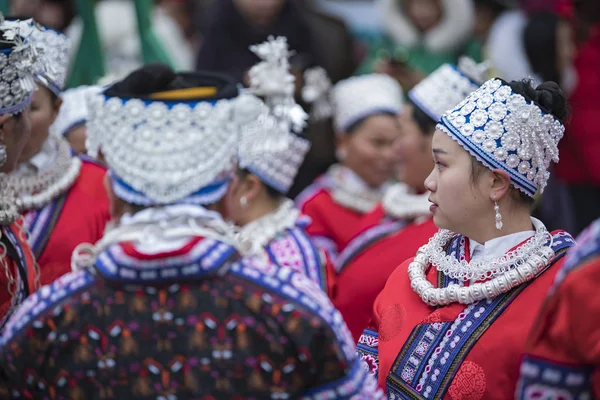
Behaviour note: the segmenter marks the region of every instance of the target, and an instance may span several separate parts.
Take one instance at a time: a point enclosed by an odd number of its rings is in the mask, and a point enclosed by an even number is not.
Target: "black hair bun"
[[[532,101],[540,107],[545,112],[551,114],[560,121],[562,121],[568,116],[568,108],[566,96],[557,83],[550,81],[545,82],[535,88],[533,88],[531,80],[525,80],[521,81],[511,81],[508,85],[512,88],[513,92],[524,96],[527,100]]]
[[[177,76],[175,72],[166,64],[155,63],[146,65],[132,72],[125,78],[107,89],[106,94],[110,96],[131,97],[144,97],[161,91],[170,90],[170,86]]]

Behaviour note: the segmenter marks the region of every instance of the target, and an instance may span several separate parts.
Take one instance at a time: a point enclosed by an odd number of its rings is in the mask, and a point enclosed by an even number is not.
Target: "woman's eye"
[[[435,164],[437,168],[441,170],[444,166],[445,168],[445,165],[438,161],[436,161]]]

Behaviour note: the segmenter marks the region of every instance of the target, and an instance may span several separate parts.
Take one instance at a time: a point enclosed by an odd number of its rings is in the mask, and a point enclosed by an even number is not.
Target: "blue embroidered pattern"
[[[237,254],[236,250],[231,246],[212,239],[202,239],[195,247],[183,255],[170,257],[168,259],[160,258],[144,260],[128,256],[120,245],[113,245],[97,257],[96,268],[105,279],[118,281],[122,283],[147,283],[157,281],[162,282],[172,280],[198,278],[214,272]]]
[[[588,367],[580,367],[560,365],[542,359],[526,356],[521,366],[521,379],[517,387],[516,398],[522,400],[545,399],[584,400],[589,400],[594,398],[591,388],[593,369]]]
[[[325,291],[327,291],[326,266],[326,260],[321,255],[320,251],[311,241],[303,229],[297,227],[287,230],[279,235],[266,246],[267,252],[272,261],[278,265],[286,266],[296,271],[304,274],[320,286]]]
[[[457,318],[454,322],[426,324],[417,326],[397,357],[387,378],[387,390],[389,395],[394,395],[402,399],[416,397],[416,393],[423,398],[443,398],[462,362],[478,339],[501,314],[527,285],[525,284],[491,300],[482,301],[469,305]],[[574,244],[573,238],[565,232],[560,232],[553,235],[552,248],[558,255],[555,261],[562,256],[561,252]],[[447,252],[458,258],[464,257],[466,241],[458,235],[451,242]],[[441,288],[448,284],[448,278],[439,282]]]
[[[61,276],[51,284],[44,286],[35,293],[28,297],[7,323],[0,339],[0,350],[15,337],[18,333],[22,331],[33,321],[41,315],[47,310],[54,307],[59,303],[76,293],[89,287],[94,283],[95,279],[94,275],[87,270],[81,270]]]
[[[378,353],[379,337],[377,330],[365,329],[358,341],[357,348],[357,353],[362,362],[365,363],[370,373],[377,379],[379,374],[379,357]]]
[[[68,191],[58,197],[40,209],[28,212],[25,217],[25,226],[30,233],[28,241],[35,256],[39,258],[43,252],[46,246],[54,228],[61,215],[64,204],[68,195]]]

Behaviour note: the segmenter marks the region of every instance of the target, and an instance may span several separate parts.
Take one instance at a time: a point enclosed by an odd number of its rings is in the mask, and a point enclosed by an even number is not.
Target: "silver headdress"
[[[37,68],[38,50],[32,44],[29,39],[34,29],[32,20],[28,23],[21,24],[8,21],[0,13],[0,43],[9,46],[0,51],[0,114],[15,114],[19,113],[28,106],[36,86],[33,78]]]
[[[174,204],[211,204],[222,198],[226,192],[235,166],[238,130],[232,98],[199,98],[184,100],[158,100],[154,98],[124,98],[106,95],[106,90],[99,93],[91,92],[88,97],[87,149],[92,153],[102,152],[109,166],[114,190],[117,196],[130,203],[147,206]],[[202,76],[201,72],[186,75]]]
[[[543,192],[550,175],[548,171],[552,161],[558,162],[558,144],[564,134],[565,128],[553,115],[544,112],[535,103],[527,101],[522,95],[514,93],[510,86],[498,79],[493,79],[488,81],[442,117],[438,127],[447,133],[472,155],[490,169],[502,169],[510,175],[512,185],[533,198],[538,189]]]
[[[302,90],[302,97],[305,102],[312,105],[310,118],[316,121],[331,117],[333,113],[333,108],[330,96],[332,85],[331,81],[324,68],[320,67],[308,68],[304,73],[304,84]]]
[[[430,117],[434,122],[438,122],[444,113],[453,108],[488,79],[487,74],[487,64],[478,64],[471,59],[464,57],[459,60],[458,67],[448,64],[444,64],[424,79],[411,90],[408,95],[412,102]]]
[[[248,122],[242,125],[239,153],[239,166],[248,170],[259,177],[265,183],[282,193],[287,193],[310,146],[309,142],[295,134],[301,132],[306,123],[307,115],[294,100],[295,78],[289,71],[289,52],[286,38],[282,37],[274,38],[270,37],[268,41],[250,48],[262,61],[249,70],[250,90],[238,99],[239,104],[248,104],[259,100],[252,95],[257,95],[264,98],[266,106],[253,108],[257,113],[248,117]],[[249,100],[252,96],[256,100]]]

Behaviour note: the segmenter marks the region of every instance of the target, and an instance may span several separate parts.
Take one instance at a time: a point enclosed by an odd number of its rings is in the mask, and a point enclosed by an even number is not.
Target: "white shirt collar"
[[[499,258],[516,246],[533,236],[536,232],[533,230],[529,230],[506,235],[486,241],[483,245],[469,238],[469,243],[470,257],[471,261],[482,260],[490,260],[495,258]],[[536,230],[545,226],[540,220],[532,217],[531,220],[533,225]]]

